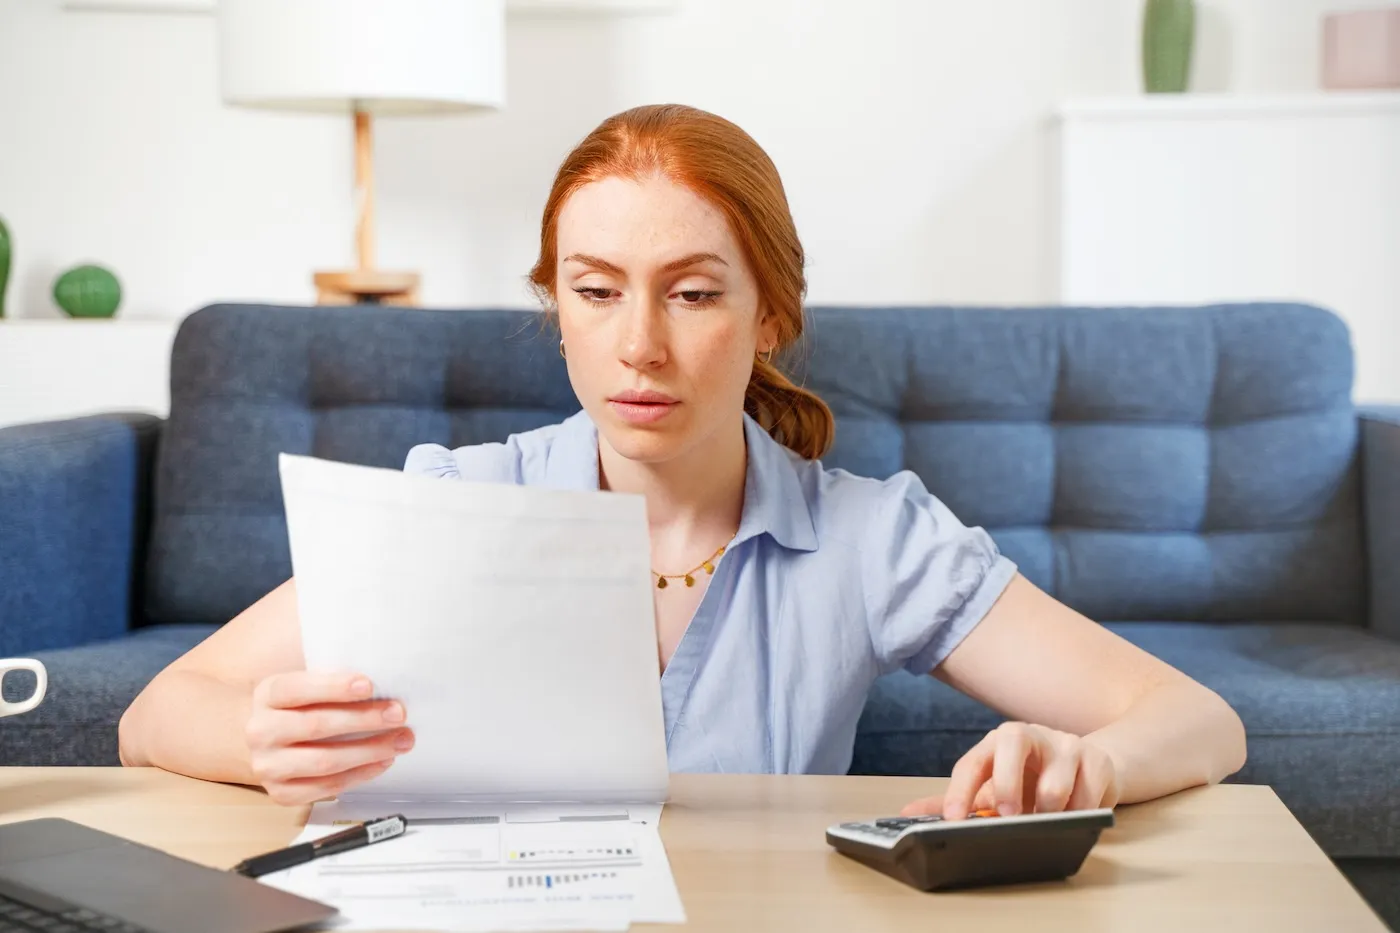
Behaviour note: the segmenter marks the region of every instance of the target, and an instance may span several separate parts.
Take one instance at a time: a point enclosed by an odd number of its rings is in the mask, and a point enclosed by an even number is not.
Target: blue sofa
[[[1190,308],[1048,309],[812,308],[808,337],[784,362],[830,402],[839,427],[827,464],[878,477],[911,468],[967,523],[983,525],[1032,581],[1222,693],[1240,713],[1250,733],[1250,762],[1235,780],[1269,784],[1383,915],[1400,921],[1400,411],[1358,411],[1351,405],[1352,355],[1346,327],[1321,308],[1278,304]],[[537,315],[511,311],[227,306],[206,307],[185,320],[174,343],[170,416],[112,415],[0,429],[0,656],[35,654],[51,668],[51,698],[33,714],[0,721],[0,764],[117,764],[116,722],[129,701],[159,669],[288,576],[290,566],[275,460],[279,450],[396,468],[414,443],[471,444],[557,421],[578,408],[552,337]],[[942,775],[999,717],[931,679],[900,674],[879,682],[861,722],[853,772]],[[7,689],[23,693],[22,674]]]

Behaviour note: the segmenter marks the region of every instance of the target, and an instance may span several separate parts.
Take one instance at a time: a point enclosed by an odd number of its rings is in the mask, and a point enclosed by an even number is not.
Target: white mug
[[[36,659],[17,658],[15,659],[0,659],[0,682],[6,674],[12,671],[28,670],[34,673],[37,679],[36,689],[29,698],[18,702],[7,702],[0,697],[0,718],[27,712],[38,706],[45,696],[47,684],[47,673],[44,664]]]

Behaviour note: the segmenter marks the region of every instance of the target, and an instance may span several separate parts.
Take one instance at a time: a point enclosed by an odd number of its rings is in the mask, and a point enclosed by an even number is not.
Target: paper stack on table
[[[346,929],[624,929],[630,921],[684,922],[684,914],[657,829],[668,782],[644,500],[634,496],[451,481],[282,454],[280,464],[307,669],[353,670],[369,676],[379,694],[403,701],[417,744],[381,776],[314,810],[301,840],[335,831],[338,823],[401,813],[410,821],[405,836],[308,863],[260,880],[340,907]]]

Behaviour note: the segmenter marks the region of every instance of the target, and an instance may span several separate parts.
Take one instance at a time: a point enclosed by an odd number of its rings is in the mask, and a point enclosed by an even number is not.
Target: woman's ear
[[[776,316],[766,310],[760,309],[759,332],[756,347],[757,352],[763,354],[768,353],[777,348],[778,342],[778,324]]]

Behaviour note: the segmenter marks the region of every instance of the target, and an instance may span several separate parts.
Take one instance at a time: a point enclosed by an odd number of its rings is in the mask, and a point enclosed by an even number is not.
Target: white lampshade
[[[356,109],[374,114],[414,114],[499,108],[505,103],[505,0],[220,0],[217,7],[222,97],[232,105],[345,114]]]

